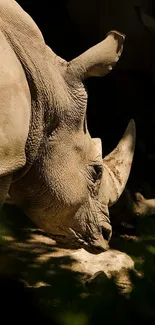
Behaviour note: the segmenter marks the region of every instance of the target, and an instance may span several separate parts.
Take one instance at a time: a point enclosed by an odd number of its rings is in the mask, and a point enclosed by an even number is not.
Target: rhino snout
[[[95,237],[94,239],[90,241],[90,244],[88,248],[87,246],[87,250],[92,253],[100,253],[108,250],[109,248],[109,242],[111,238],[112,234],[112,227],[109,223],[105,222],[104,222],[102,226],[99,227],[99,232]]]

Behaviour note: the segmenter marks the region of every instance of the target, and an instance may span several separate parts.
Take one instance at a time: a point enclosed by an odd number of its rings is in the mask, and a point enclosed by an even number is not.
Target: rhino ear
[[[104,170],[103,175],[101,182],[101,186],[100,193],[101,198],[108,206],[112,206],[118,199],[122,193],[125,188],[129,175],[131,168],[134,153],[135,145],[136,131],[135,124],[134,120],[130,120],[127,128],[122,138],[115,149],[108,155],[103,159],[103,166]]]
[[[125,35],[120,33],[116,31],[110,31],[104,41],[103,41],[92,47],[88,50],[79,56],[68,63],[68,73],[73,75],[78,78],[83,80],[91,76],[103,76],[109,73],[116,64],[123,51],[123,46],[125,38]]]
[[[135,196],[136,203],[137,202],[141,202],[145,200],[143,195],[141,193],[137,192],[137,194],[136,192],[134,196]]]

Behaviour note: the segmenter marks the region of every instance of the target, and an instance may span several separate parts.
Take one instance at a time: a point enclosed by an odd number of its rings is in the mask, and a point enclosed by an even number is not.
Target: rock
[[[126,254],[119,251],[113,249],[109,249],[109,250],[103,253],[96,255],[91,254],[87,252],[83,249],[79,249],[79,250],[73,252],[69,250],[69,254],[76,260],[76,263],[70,266],[74,270],[78,269],[81,272],[88,274],[92,276],[98,272],[103,271],[108,276],[106,277],[111,277],[116,271],[117,273],[121,272],[122,268],[128,269],[132,269],[134,266],[134,264],[131,258]]]
[[[98,291],[101,286],[109,279],[113,279],[122,293],[128,293],[132,288],[132,284],[129,275],[130,271],[134,271],[134,261],[126,254],[114,249],[110,249],[103,253],[97,255],[91,254],[82,249],[74,250],[58,247],[55,241],[48,237],[41,231],[33,231],[29,228],[26,241],[24,237],[20,240],[16,240],[13,236],[2,236],[5,244],[3,249],[8,251],[7,256],[11,255],[16,260],[20,260],[23,265],[22,280],[26,286],[35,288],[52,285],[52,278],[56,273],[62,276],[68,272],[69,272],[78,277],[83,284],[87,286],[88,290],[92,291],[92,288]],[[38,282],[38,274],[42,269],[46,270],[47,278],[46,280],[43,272]],[[34,273],[34,269],[36,277],[35,281],[31,281],[31,273]],[[28,264],[29,270],[29,274],[26,269]]]
[[[113,316],[118,324],[122,315],[122,308],[126,318],[126,312],[129,308],[129,303],[132,289],[135,284],[134,277],[132,277],[134,271],[134,263],[128,255],[113,248],[118,247],[111,242],[112,248],[106,252],[96,255],[92,255],[83,249],[73,250],[60,247],[40,229],[36,229],[34,224],[30,221],[13,206],[8,205],[0,218],[1,223],[0,240],[0,290],[3,297],[2,302],[2,317],[8,315],[12,318],[8,321],[16,320],[20,310],[24,316],[24,319],[31,319],[35,324],[43,320],[44,324],[68,325],[78,324],[82,325],[93,324],[102,324],[103,320],[111,324]]]

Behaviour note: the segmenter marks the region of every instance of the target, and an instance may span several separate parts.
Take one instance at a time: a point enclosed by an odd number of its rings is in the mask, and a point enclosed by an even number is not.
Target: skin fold
[[[124,189],[129,175],[134,154],[135,140],[135,124],[133,120],[130,121],[124,134],[117,147],[106,157],[102,158],[102,144],[100,139],[92,139],[87,128],[86,114],[88,95],[85,86],[85,80],[90,77],[104,76],[111,71],[118,61],[122,53],[125,36],[119,32],[113,30],[107,34],[104,40],[69,62],[65,61],[54,53],[45,43],[42,35],[35,23],[27,13],[13,0],[0,0],[0,41],[1,53],[5,53],[5,66],[2,59],[0,63],[0,69],[5,71],[1,79],[2,87],[7,91],[7,98],[3,95],[3,88],[0,93],[1,102],[0,106],[1,116],[5,116],[7,127],[1,125],[0,140],[0,157],[1,161],[0,178],[6,179],[9,195],[18,207],[41,228],[51,235],[57,242],[68,247],[78,248],[82,247],[92,253],[99,253],[108,249],[112,231],[109,215],[109,207],[117,201]],[[7,196],[2,192],[3,202]]]

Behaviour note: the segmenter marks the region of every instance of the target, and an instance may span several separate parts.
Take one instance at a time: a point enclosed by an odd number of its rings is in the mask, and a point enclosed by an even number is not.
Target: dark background
[[[155,32],[148,31],[141,20],[140,15],[141,11],[148,13],[153,17],[155,14],[155,5],[152,0],[137,1],[135,0],[127,1],[101,0],[92,1],[84,0],[64,0],[50,1],[46,0],[38,2],[27,0],[19,0],[18,3],[28,12],[38,25],[43,35],[46,42],[53,50],[57,54],[67,60],[70,60],[98,42],[104,39],[106,33],[112,29],[117,29],[126,34],[126,40],[123,54],[115,69],[108,76],[101,78],[91,78],[87,82],[89,96],[87,113],[88,117],[88,127],[90,132],[93,137],[101,137],[103,145],[103,153],[106,154],[113,149],[122,135],[130,118],[134,118],[137,126],[137,140],[134,161],[128,184],[132,192],[139,191],[149,198],[155,196],[155,186],[154,188],[155,174],[154,170],[155,162],[155,131],[154,86],[155,77],[154,70],[155,63],[154,54]]]
[[[123,54],[115,69],[107,76],[103,78],[92,78],[87,81],[89,95],[88,108],[88,125],[91,135],[102,138],[104,155],[113,149],[122,135],[130,118],[134,118],[137,126],[137,137],[136,148],[133,166],[130,176],[128,186],[133,192],[139,190],[148,198],[155,197],[155,116],[154,99],[155,67],[154,54],[155,34],[154,29],[148,30],[141,20],[140,3],[141,10],[155,17],[155,5],[152,0],[56,0],[43,1],[21,0],[17,2],[33,17],[42,32],[46,42],[57,54],[65,59],[70,60],[105,38],[106,33],[112,29],[118,29],[127,35]],[[43,263],[35,267],[35,257],[40,254],[40,248],[45,254],[54,249],[43,243],[35,242],[33,248],[29,241],[31,233],[27,218],[21,217],[21,213],[7,206],[0,216],[0,220],[7,228],[0,228],[0,282],[1,304],[1,319],[8,323],[14,322],[21,324],[23,318],[27,322],[49,324],[55,324],[54,319],[59,315],[61,317],[56,324],[69,325],[85,324],[94,325],[99,325],[104,323],[113,324],[115,319],[115,324],[154,324],[155,316],[155,243],[154,235],[155,231],[154,218],[150,224],[148,219],[143,220],[140,234],[146,233],[139,242],[123,237],[116,242],[114,248],[127,253],[133,258],[136,270],[143,272],[143,279],[132,278],[134,288],[129,296],[122,296],[117,290],[115,283],[107,279],[106,283],[98,282],[89,289],[93,295],[89,296],[82,283],[69,268],[72,261],[68,258],[62,263],[61,259],[52,258],[48,263]],[[83,312],[89,317],[89,322],[81,322],[77,317]],[[50,286],[38,288],[34,286],[39,281],[44,281]],[[27,288],[21,280],[26,278],[32,286]],[[56,273],[48,273],[53,264],[55,267]],[[68,311],[70,317],[67,322],[64,317]],[[4,238],[9,235],[8,243]],[[13,235],[13,243],[9,243]],[[22,249],[18,246],[22,241]],[[63,263],[67,268],[63,268]]]

